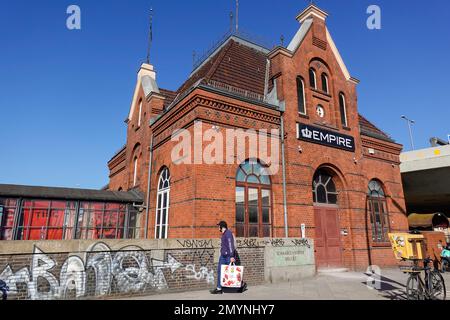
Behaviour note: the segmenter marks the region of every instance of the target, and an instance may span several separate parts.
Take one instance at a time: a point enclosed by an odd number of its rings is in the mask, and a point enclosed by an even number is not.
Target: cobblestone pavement
[[[134,297],[127,300],[242,300],[387,300],[406,300],[405,287],[408,275],[403,273],[397,269],[383,269],[381,272],[381,277],[379,281],[370,281],[369,275],[362,272],[332,272],[323,274],[319,274],[313,278],[292,282],[273,284],[267,284],[256,286],[249,286],[248,290],[242,294],[229,294],[213,295],[207,290],[178,293],[164,294],[139,297]],[[450,273],[445,273],[444,278],[447,286],[447,290],[450,290]],[[450,291],[447,291],[447,300],[449,300]]]

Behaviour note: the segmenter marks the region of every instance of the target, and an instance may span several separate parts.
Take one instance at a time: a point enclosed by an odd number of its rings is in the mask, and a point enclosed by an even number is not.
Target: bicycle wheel
[[[418,274],[410,274],[410,275],[407,281],[406,287],[406,291],[407,299],[410,300],[422,300],[423,296],[422,287],[419,282]]]
[[[429,290],[430,298],[433,300],[445,300],[446,298],[446,291],[445,282],[443,278],[443,277],[439,271],[434,270],[435,271],[430,271],[428,285],[429,283]]]

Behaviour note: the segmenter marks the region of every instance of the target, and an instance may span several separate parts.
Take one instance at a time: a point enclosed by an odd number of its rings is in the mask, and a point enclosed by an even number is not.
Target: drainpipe
[[[147,188],[147,195],[146,208],[145,229],[145,239],[148,239],[148,228],[149,218],[150,198],[151,178],[152,169],[153,149],[153,133],[150,140],[149,159],[148,179]]]
[[[281,152],[282,160],[283,192],[283,198],[284,214],[285,236],[287,239],[288,237],[288,217],[287,206],[286,185],[286,178],[285,157],[285,148],[284,117],[284,109],[281,115]]]

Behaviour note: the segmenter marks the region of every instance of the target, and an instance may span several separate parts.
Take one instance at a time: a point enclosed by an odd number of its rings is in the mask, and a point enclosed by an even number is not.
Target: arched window
[[[272,215],[271,182],[266,170],[258,161],[252,160],[248,160],[240,165],[237,171],[236,178],[236,235],[239,237],[271,237]]]
[[[338,195],[335,184],[332,177],[328,173],[323,170],[319,170],[315,175],[313,181],[313,199],[314,203],[321,204],[329,204],[336,205],[338,202]]]
[[[136,186],[137,182],[138,172],[138,157],[136,156],[133,161],[133,187]]]
[[[139,103],[139,107],[138,120],[138,126],[139,128],[141,124],[142,112],[142,98]]]
[[[324,73],[322,73],[321,77],[322,85],[322,89],[325,93],[329,93],[328,76]]]
[[[297,83],[298,103],[298,112],[302,114],[306,114],[305,92],[304,87],[304,82],[302,78],[301,77],[297,77]]]
[[[367,207],[368,213],[370,216],[370,220],[372,228],[372,237],[373,241],[378,242],[388,242],[389,222],[389,217],[385,195],[380,182],[376,180],[371,180],[368,187]]]
[[[317,89],[317,84],[316,73],[314,69],[312,68],[309,69],[310,86],[315,89]]]
[[[168,231],[168,218],[170,203],[170,173],[168,168],[164,168],[161,173],[159,178],[158,185],[156,214],[155,229],[155,239],[167,239]]]
[[[339,95],[339,102],[341,118],[341,122],[344,127],[347,127],[348,125],[347,116],[346,103],[345,99],[345,95],[341,92]]]

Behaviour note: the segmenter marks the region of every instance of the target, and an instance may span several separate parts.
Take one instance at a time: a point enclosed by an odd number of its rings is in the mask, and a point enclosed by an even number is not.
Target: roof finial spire
[[[236,0],[236,32],[238,32],[239,28],[239,0]]]
[[[151,7],[150,12],[150,21],[149,38],[148,49],[147,54],[147,58],[146,60],[147,64],[150,64],[150,54],[153,37],[152,36],[152,32],[153,14],[153,10]]]
[[[231,10],[229,15],[230,19],[230,33],[234,32],[233,31],[233,13]]]

